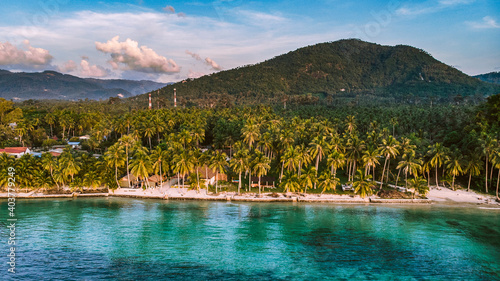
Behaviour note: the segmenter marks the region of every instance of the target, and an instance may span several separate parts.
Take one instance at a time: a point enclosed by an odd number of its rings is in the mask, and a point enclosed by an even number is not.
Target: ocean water
[[[273,203],[236,203],[193,201],[168,201],[119,198],[89,198],[85,199],[35,200],[18,200],[16,207],[16,274],[9,273],[7,240],[10,231],[6,228],[7,201],[0,202],[0,234],[2,242],[0,249],[0,280],[8,280],[374,280],[500,280],[500,210],[481,209],[474,205],[464,206],[428,205],[424,206],[352,205]]]

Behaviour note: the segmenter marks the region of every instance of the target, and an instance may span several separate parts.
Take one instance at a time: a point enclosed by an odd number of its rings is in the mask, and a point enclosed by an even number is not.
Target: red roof
[[[7,147],[4,149],[0,149],[0,153],[2,153],[2,152],[14,154],[25,153],[28,148],[29,147]]]
[[[51,151],[50,150],[50,154],[55,157],[59,157],[61,154],[62,153]]]

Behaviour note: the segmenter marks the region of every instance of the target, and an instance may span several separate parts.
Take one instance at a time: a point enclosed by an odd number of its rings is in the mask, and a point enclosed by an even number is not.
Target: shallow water
[[[0,203],[1,224],[0,275],[2,280],[187,280],[327,280],[331,279],[350,280],[376,279],[411,280],[500,280],[500,210],[481,209],[473,205],[468,207],[429,205],[423,206],[351,205],[272,203],[239,203],[188,201],[184,202],[119,198],[89,198],[85,199],[35,200],[18,200],[16,212],[17,219],[16,238],[18,242],[16,275],[7,274],[7,256],[6,201]]]

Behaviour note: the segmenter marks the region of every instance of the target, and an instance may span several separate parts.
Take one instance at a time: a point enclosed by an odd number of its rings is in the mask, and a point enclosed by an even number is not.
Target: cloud
[[[102,52],[111,54],[111,60],[107,62],[115,69],[120,69],[120,65],[124,66],[123,70],[133,70],[148,73],[177,73],[181,70],[174,60],[166,58],[157,54],[154,50],[145,46],[139,46],[138,42],[130,39],[123,42],[119,42],[119,36],[116,36],[105,43],[95,42],[96,49]]]
[[[24,40],[24,44],[25,50],[18,48],[10,43],[6,42],[4,43],[0,42],[0,65],[13,65],[36,66],[45,66],[49,65],[53,58],[49,51],[41,48],[32,47],[28,40]]]
[[[97,65],[92,65],[87,61],[89,60],[82,59],[80,65],[81,69],[79,75],[87,77],[104,77],[109,75],[108,71],[102,67]]]
[[[413,6],[408,6],[402,7],[396,10],[396,15],[408,16],[412,16],[417,15],[434,13],[456,6],[470,4],[476,0],[440,0],[436,3],[431,4],[430,2],[420,4]]]
[[[183,18],[187,17],[186,16],[186,14],[182,12],[177,13],[177,16]]]
[[[200,56],[201,55],[199,55],[195,53],[193,53],[188,50],[186,50],[185,53],[191,56],[197,60],[201,61],[202,60]]]
[[[476,0],[440,0],[439,3],[439,4],[444,5],[449,5],[447,6],[455,5],[468,4],[473,2]]]
[[[58,70],[63,73],[66,73],[74,71],[77,69],[77,65],[73,60],[69,60],[64,64],[63,65],[58,67]]]
[[[162,10],[169,13],[174,13],[175,15],[175,8],[173,6],[167,5],[169,6],[164,7]]]
[[[486,17],[483,17],[482,21],[478,22],[466,22],[469,26],[475,29],[483,29],[496,28],[500,28],[500,24],[497,23],[496,20],[489,16],[484,16]]]
[[[211,66],[213,68],[211,69],[218,70],[222,70],[222,67],[217,64],[216,62],[211,59],[211,58],[208,57],[206,58],[205,59],[206,64]]]
[[[194,70],[189,69],[189,71],[187,77],[193,79],[198,78],[205,75],[205,73],[193,71]]]

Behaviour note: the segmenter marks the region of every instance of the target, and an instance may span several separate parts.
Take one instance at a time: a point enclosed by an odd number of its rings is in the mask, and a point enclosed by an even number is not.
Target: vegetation
[[[200,190],[199,171],[211,167],[216,173],[215,193],[220,191],[219,174],[226,174],[229,180],[238,178],[238,193],[243,188],[250,190],[251,177],[274,176],[280,190],[311,192],[341,192],[337,187],[340,183],[353,182],[357,193],[364,196],[377,191],[376,185],[392,184],[404,177],[404,185],[423,195],[429,182],[442,186],[446,183],[453,187],[460,185],[496,194],[498,187],[500,152],[498,139],[500,135],[499,118],[500,98],[497,94],[478,106],[466,105],[440,105],[428,106],[406,105],[392,105],[384,107],[356,106],[304,106],[285,109],[263,106],[204,109],[194,108],[169,108],[150,110],[125,110],[121,104],[92,103],[69,103],[63,108],[58,106],[46,107],[43,103],[17,104],[0,99],[0,143],[1,147],[25,145],[45,150],[48,137],[57,137],[56,143],[63,144],[72,136],[89,135],[89,140],[82,140],[83,152],[66,147],[58,158],[45,151],[41,157],[25,156],[18,159],[0,153],[0,185],[6,187],[7,167],[15,167],[20,189],[33,189],[65,186],[74,189],[103,186],[116,189],[122,177],[138,177],[146,179],[157,174],[162,181],[176,176],[181,182]]]

